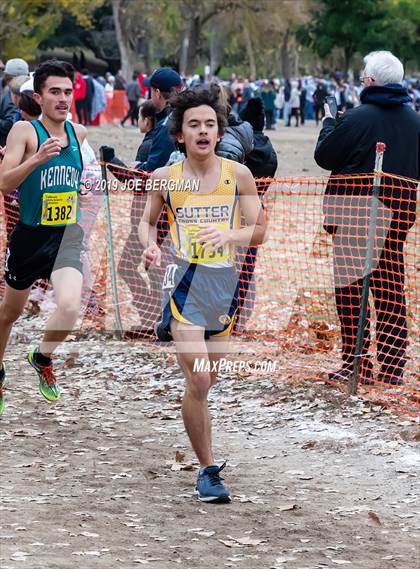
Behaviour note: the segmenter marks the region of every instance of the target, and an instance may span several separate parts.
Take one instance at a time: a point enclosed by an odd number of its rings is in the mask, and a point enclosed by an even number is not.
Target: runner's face
[[[59,122],[65,121],[70,110],[73,97],[73,87],[72,82],[69,78],[63,77],[49,76],[45,82],[40,95],[36,93],[34,95],[35,99],[41,107],[43,115],[46,116],[52,120]]]
[[[217,142],[220,138],[219,136],[216,112],[210,106],[202,105],[201,106],[188,109],[183,115],[182,133],[178,138],[178,142],[185,144],[187,155],[194,154],[198,156],[205,156],[214,153]]]

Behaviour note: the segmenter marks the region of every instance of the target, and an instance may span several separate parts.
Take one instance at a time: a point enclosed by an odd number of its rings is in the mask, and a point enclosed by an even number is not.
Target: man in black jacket
[[[374,168],[376,142],[386,143],[383,166],[383,171],[393,176],[383,176],[380,196],[375,261],[371,275],[371,286],[377,318],[376,327],[377,350],[380,367],[378,380],[393,385],[402,385],[407,345],[407,313],[404,286],[404,264],[403,247],[409,230],[415,222],[417,180],[420,173],[420,117],[410,108],[407,90],[401,86],[404,71],[401,62],[389,52],[379,51],[365,56],[365,68],[362,79],[365,87],[361,94],[361,106],[350,110],[336,120],[325,105],[326,114],[316,147],[315,158],[317,164],[335,174],[348,175],[371,173]],[[372,176],[356,176],[348,180],[330,178],[324,200],[325,228],[333,237],[335,292],[337,309],[341,325],[343,366],[338,372],[330,374],[330,380],[348,379],[352,371],[361,298],[361,288],[365,254]],[[369,341],[369,326],[367,326],[362,353],[362,382],[371,383],[373,365],[368,355]],[[400,175],[413,180],[401,179]]]
[[[325,98],[328,94],[328,92],[322,80],[318,79],[317,82],[317,86],[312,96],[313,100],[313,107],[316,124],[318,126],[320,114],[322,118],[324,115],[323,110],[323,106]]]

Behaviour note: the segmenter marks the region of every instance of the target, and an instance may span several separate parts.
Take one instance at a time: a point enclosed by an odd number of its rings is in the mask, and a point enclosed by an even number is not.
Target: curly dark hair
[[[41,94],[41,91],[48,77],[52,76],[65,77],[69,78],[73,83],[74,79],[74,67],[69,63],[55,59],[44,62],[37,67],[34,73],[33,79],[34,87],[34,92]]]
[[[172,109],[170,117],[169,133],[181,151],[185,152],[185,145],[177,142],[177,136],[182,132],[183,118],[185,113],[188,109],[205,105],[210,107],[215,111],[217,120],[219,135],[222,136],[227,123],[226,110],[220,102],[218,97],[213,91],[199,86],[185,89],[185,90],[173,96],[169,101]]]

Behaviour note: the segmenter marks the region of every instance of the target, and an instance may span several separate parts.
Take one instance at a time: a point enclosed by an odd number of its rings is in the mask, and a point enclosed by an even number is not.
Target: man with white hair
[[[371,288],[377,317],[376,326],[377,355],[380,366],[378,381],[393,385],[404,385],[403,374],[406,361],[407,335],[407,313],[404,286],[404,265],[403,248],[408,232],[415,222],[417,181],[420,176],[420,118],[409,105],[410,98],[402,84],[404,73],[403,64],[389,51],[375,51],[365,57],[365,68],[361,80],[365,86],[360,95],[361,105],[346,112],[337,118],[332,116],[326,104],[325,109],[326,114],[316,147],[315,158],[318,165],[332,171],[333,175],[353,175],[352,179],[330,178],[324,201],[324,229],[333,236],[334,269],[336,304],[341,326],[343,367],[338,371],[329,375],[330,379],[336,381],[348,379],[353,369],[358,321],[360,312],[363,270],[366,251],[369,203],[372,186],[372,176],[353,176],[372,172],[374,168],[376,142],[386,143],[383,165],[383,171],[396,177],[382,176],[378,217],[377,250],[371,276]],[[371,384],[373,365],[368,353],[369,345],[369,324],[365,331],[361,365],[361,382]]]

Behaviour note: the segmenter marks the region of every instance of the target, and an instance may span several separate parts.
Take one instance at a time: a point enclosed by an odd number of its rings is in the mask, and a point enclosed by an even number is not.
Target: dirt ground
[[[278,374],[230,374],[223,376],[211,395],[215,451],[218,462],[228,461],[224,477],[233,494],[233,502],[225,506],[199,503],[192,495],[197,467],[179,416],[183,382],[171,350],[124,342],[97,335],[73,336],[59,351],[56,366],[62,387],[62,399],[50,405],[37,392],[35,375],[24,359],[29,345],[39,339],[44,317],[27,314],[15,326],[7,353],[9,379],[5,413],[1,420],[0,535],[0,569],[28,568],[33,569],[134,569],[143,565],[158,569],[211,569],[216,566],[243,569],[332,569],[341,565],[356,569],[415,569],[420,533],[418,423],[357,397],[347,401],[339,391],[298,377],[282,378],[280,357]],[[279,175],[320,174],[312,158],[316,129],[310,124],[301,129],[280,127],[272,136],[279,153]],[[94,148],[108,140],[117,148],[119,155],[128,160],[134,155],[139,140],[135,129],[108,127],[89,131]]]

